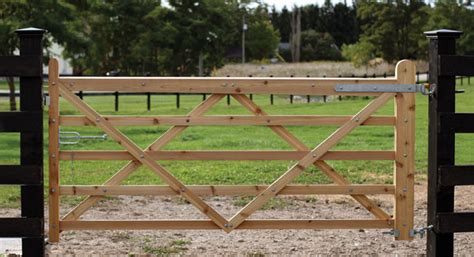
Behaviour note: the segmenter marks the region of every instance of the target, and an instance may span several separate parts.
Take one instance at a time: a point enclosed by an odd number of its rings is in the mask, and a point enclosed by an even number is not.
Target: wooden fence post
[[[21,186],[21,216],[29,218],[39,218],[44,222],[44,203],[43,180],[43,123],[42,118],[33,121],[40,124],[34,124],[37,130],[33,132],[21,132],[20,140],[21,150],[21,166],[26,165],[37,166],[40,171],[40,183],[33,185],[25,185]],[[42,74],[36,76],[28,77],[20,76],[20,110],[23,111],[35,112],[42,117],[43,111],[43,99]],[[33,28],[28,28],[24,29],[20,29],[16,31],[20,40],[20,56],[39,56],[39,63],[36,65],[42,65],[42,41],[45,30]],[[41,224],[41,234],[35,237],[28,238],[23,238],[22,243],[22,250],[23,256],[44,256],[44,224]]]
[[[439,55],[451,55],[455,54],[455,41],[463,32],[448,30],[439,30],[435,31],[424,32],[429,40],[429,84],[436,84],[435,92],[429,99],[429,135],[428,154],[429,158],[428,165],[428,225],[435,225],[437,220],[437,216],[439,212],[453,212],[454,208],[454,186],[439,186],[440,166],[445,165],[454,165],[455,141],[455,134],[453,130],[447,129],[440,129],[440,113],[455,113],[455,88],[456,80],[455,76],[446,76],[440,75],[439,64]],[[427,243],[427,256],[453,256],[453,233],[439,233],[435,229],[428,232]]]

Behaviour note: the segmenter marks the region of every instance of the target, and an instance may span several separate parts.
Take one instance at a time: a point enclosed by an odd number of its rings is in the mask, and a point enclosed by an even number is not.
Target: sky
[[[320,7],[324,2],[324,0],[261,0],[264,2],[270,5],[270,6],[274,5],[278,9],[276,10],[280,10],[285,6],[287,6],[290,10],[293,5],[302,6],[310,4],[315,4],[317,3]],[[335,4],[340,2],[344,2],[344,0],[331,0],[332,3]],[[162,1],[162,3],[166,6],[168,6],[167,0]],[[349,0],[346,2],[350,5],[353,1]]]
[[[290,7],[296,4],[297,6],[301,6],[311,4],[316,4],[316,3],[321,6],[324,2],[324,0],[264,0],[262,1],[272,6],[274,4],[278,11],[279,10],[284,6]],[[339,2],[345,2],[342,0],[331,0],[332,3],[335,4]],[[346,1],[349,3],[352,1]]]

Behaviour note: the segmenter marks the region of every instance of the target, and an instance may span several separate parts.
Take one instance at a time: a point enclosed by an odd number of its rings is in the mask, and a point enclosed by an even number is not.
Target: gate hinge
[[[399,237],[400,235],[400,231],[396,229],[393,229],[389,231],[382,232],[383,235],[391,235],[395,237]]]
[[[419,235],[421,239],[422,238],[424,237],[425,233],[432,230],[434,226],[432,225],[430,225],[426,227],[423,227],[415,229],[411,229],[409,232],[410,237],[416,237],[416,235]]]
[[[385,93],[383,92],[404,93],[414,93],[419,92],[425,95],[432,95],[436,88],[436,84],[423,83],[425,84],[338,84],[334,87],[336,92],[370,92],[368,93],[376,92]]]

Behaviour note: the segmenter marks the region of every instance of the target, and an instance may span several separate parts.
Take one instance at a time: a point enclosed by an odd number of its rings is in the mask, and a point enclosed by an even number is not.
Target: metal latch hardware
[[[59,136],[59,143],[63,145],[73,145],[78,144],[81,140],[85,139],[88,140],[106,140],[107,138],[107,134],[104,134],[100,136],[82,136],[79,132],[75,131],[60,131]]]
[[[43,106],[50,106],[50,99],[49,95],[45,95],[47,94],[43,95]]]
[[[400,231],[396,229],[393,229],[389,231],[382,232],[382,234],[387,235],[391,235],[395,237],[399,237],[400,235]]]
[[[414,229],[410,230],[409,233],[410,237],[414,237],[419,234],[420,238],[423,238],[426,232],[431,231],[433,229],[433,225],[428,225],[430,226]]]
[[[338,84],[334,87],[336,92],[380,92],[399,93],[397,92],[404,93],[412,93],[419,92],[425,95],[432,95],[436,87],[436,84],[423,83],[425,84]]]

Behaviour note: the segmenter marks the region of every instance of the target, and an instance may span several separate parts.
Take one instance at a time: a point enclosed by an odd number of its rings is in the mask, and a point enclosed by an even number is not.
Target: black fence
[[[456,76],[474,76],[474,56],[463,56],[455,55],[455,41],[463,32],[447,30],[436,31],[424,32],[430,41],[429,50],[429,61],[430,71],[429,82],[436,85],[436,90],[429,100],[429,147],[428,182],[428,224],[433,228],[428,232],[427,245],[427,256],[453,256],[454,248],[453,241],[455,232],[474,232],[474,212],[454,212],[454,200],[455,186],[464,185],[474,185],[474,165],[455,165],[455,133],[474,133],[474,113],[455,113],[456,85]],[[474,148],[472,154],[474,155]]]
[[[44,256],[44,205],[43,182],[43,121],[42,58],[42,39],[44,30],[32,28],[17,30],[20,41],[20,56],[0,56],[0,76],[20,77],[20,112],[0,112],[0,132],[9,133],[13,132],[20,133],[20,165],[0,165],[0,185],[21,185],[21,218],[0,218],[0,237],[22,238],[22,250],[23,256]]]

